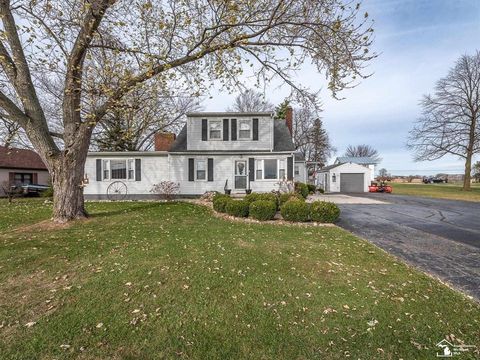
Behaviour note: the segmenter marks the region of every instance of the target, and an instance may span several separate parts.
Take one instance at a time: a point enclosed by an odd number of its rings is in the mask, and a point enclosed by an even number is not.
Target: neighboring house
[[[25,149],[11,148],[0,146],[0,186],[0,196],[5,196],[2,186],[39,184],[42,185],[48,185],[49,181],[49,174],[45,165],[38,154],[33,151]]]
[[[355,193],[364,192],[368,192],[368,187],[371,181],[371,176],[372,170],[368,167],[352,163],[345,163],[343,164],[335,164],[322,168],[317,174],[317,185],[323,188],[327,193],[336,192]]]
[[[334,163],[335,165],[340,164],[353,163],[368,167],[371,171],[371,176],[370,181],[374,181],[375,179],[375,167],[378,163],[378,161],[370,157],[351,157],[345,156],[343,157],[337,157]]]
[[[201,112],[188,114],[186,123],[177,138],[172,134],[155,134],[155,151],[135,152],[92,152],[87,155],[86,172],[90,183],[84,188],[85,198],[106,198],[109,193],[109,187],[113,182],[120,181],[126,186],[129,198],[150,198],[154,196],[151,192],[152,186],[163,181],[171,181],[180,184],[180,195],[200,195],[208,191],[224,192],[224,188],[231,189],[232,193],[245,193],[246,189],[251,189],[256,192],[268,192],[279,189],[279,180],[284,179],[294,180],[295,162],[294,156],[295,148],[291,138],[292,112],[290,108],[285,120],[276,120],[271,112],[245,113],[233,113],[229,112],[217,113]]]

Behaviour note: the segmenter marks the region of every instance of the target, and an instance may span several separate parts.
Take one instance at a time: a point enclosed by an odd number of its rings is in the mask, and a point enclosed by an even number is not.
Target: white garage
[[[319,171],[317,177],[319,186],[323,188],[327,192],[334,192],[351,193],[368,192],[368,188],[372,174],[371,175],[372,170],[365,166],[352,163],[346,163],[344,164],[338,164],[325,167]]]

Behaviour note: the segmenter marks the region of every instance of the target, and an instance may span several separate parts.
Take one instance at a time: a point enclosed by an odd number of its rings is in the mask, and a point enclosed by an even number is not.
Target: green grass
[[[435,358],[435,344],[449,334],[468,344],[480,346],[480,306],[460,294],[401,263],[370,244],[336,227],[303,227],[231,222],[213,217],[207,208],[184,203],[88,203],[92,218],[65,228],[27,227],[13,231],[15,220],[21,225],[48,218],[49,214],[42,201],[32,201],[26,212],[27,201],[10,206],[0,201],[0,225],[3,229],[0,238],[0,358],[5,359],[148,359],[171,358],[200,359],[327,359],[363,358],[408,359]],[[474,353],[461,355],[462,359],[475,358]],[[37,322],[31,328],[24,325],[30,322]]]
[[[430,197],[437,198],[468,201],[480,201],[480,184],[472,184],[472,188],[471,191],[462,191],[462,185],[456,184],[419,184],[397,183],[392,183],[394,194]]]

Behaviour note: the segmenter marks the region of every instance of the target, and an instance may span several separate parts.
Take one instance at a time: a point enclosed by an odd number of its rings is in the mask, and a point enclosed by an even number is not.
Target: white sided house
[[[295,161],[294,156],[295,148],[291,138],[292,112],[289,108],[285,120],[275,120],[271,112],[247,113],[217,113],[201,112],[188,114],[186,124],[176,138],[173,134],[155,134],[155,151],[123,152],[92,152],[88,154],[85,171],[90,182],[84,189],[85,199],[101,199],[108,198],[109,191],[119,183],[127,189],[127,199],[151,198],[155,196],[151,191],[153,186],[163,181],[169,181],[180,184],[179,194],[185,196],[201,195],[209,191],[218,191],[231,190],[232,194],[245,193],[247,189],[257,192],[268,192],[278,190],[280,179],[294,180]],[[304,173],[303,167],[298,173]],[[301,163],[297,166],[305,166]]]
[[[368,192],[368,186],[370,186],[372,169],[368,167],[354,163],[345,163],[341,164],[336,164],[322,168],[318,173],[318,185],[324,189],[326,193],[342,192],[343,193],[353,193]]]

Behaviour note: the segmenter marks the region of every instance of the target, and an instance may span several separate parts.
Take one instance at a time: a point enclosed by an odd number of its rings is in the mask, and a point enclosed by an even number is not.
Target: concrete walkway
[[[387,202],[381,201],[376,199],[372,199],[367,197],[363,197],[351,195],[337,194],[317,194],[313,195],[309,195],[306,201],[308,202],[319,201],[324,201],[331,202],[337,204],[362,204],[366,205],[373,204],[379,205],[383,204],[387,204]]]

